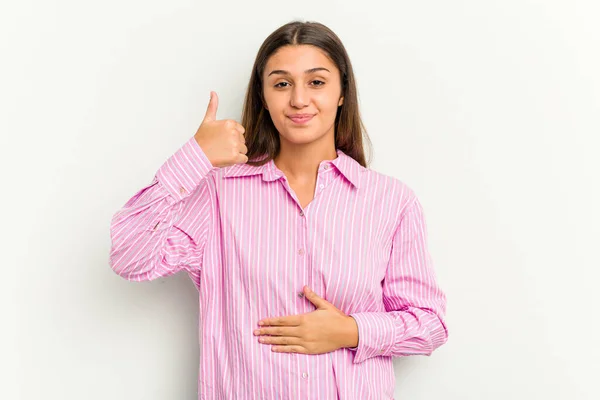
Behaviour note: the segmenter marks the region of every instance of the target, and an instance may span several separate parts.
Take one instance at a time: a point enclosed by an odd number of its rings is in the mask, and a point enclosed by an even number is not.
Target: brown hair
[[[242,112],[242,124],[245,130],[248,164],[257,166],[262,165],[274,158],[278,154],[280,147],[279,133],[276,129],[268,112],[264,107],[263,86],[263,74],[268,58],[281,47],[288,45],[310,45],[318,47],[327,54],[340,71],[340,77],[344,102],[338,109],[335,120],[335,146],[363,166],[367,167],[363,146],[363,137],[371,145],[366,129],[360,117],[355,79],[349,57],[341,41],[335,33],[323,24],[316,22],[292,21],[282,26],[269,35],[260,47],[255,60],[247,90]]]

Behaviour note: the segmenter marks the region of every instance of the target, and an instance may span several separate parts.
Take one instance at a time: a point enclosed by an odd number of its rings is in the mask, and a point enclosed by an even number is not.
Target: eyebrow
[[[323,70],[329,72],[331,72],[329,70],[323,67],[315,67],[317,68],[312,68],[305,71],[305,74],[308,74]],[[270,76],[274,74],[286,75],[290,75],[290,73],[289,71],[281,70],[272,70],[274,71],[270,72],[268,76]]]

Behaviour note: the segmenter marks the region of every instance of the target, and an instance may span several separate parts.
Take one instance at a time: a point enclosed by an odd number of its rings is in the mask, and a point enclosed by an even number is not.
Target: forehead
[[[317,47],[309,45],[287,45],[280,48],[270,56],[266,64],[265,71],[265,75],[268,75],[273,69],[289,71],[293,75],[303,75],[305,70],[317,67],[324,67],[328,69],[332,72],[337,69],[335,65],[329,58],[324,51]]]

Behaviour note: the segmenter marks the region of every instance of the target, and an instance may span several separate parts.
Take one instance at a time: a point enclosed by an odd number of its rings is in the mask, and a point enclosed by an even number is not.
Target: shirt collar
[[[338,157],[332,160],[323,160],[320,164],[320,168],[324,168],[326,164],[332,165],[356,188],[360,188],[360,174],[367,169],[361,165],[351,157],[347,155],[340,149],[336,149]],[[281,178],[283,174],[276,166],[273,160],[272,160],[260,166],[254,166],[247,164],[236,164],[230,167],[224,174],[224,178],[248,176],[262,174],[263,181],[273,181]]]

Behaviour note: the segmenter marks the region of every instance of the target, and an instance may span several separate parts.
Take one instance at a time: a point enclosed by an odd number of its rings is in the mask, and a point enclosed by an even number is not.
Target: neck
[[[327,135],[320,140],[305,144],[296,144],[285,141],[283,137],[280,137],[280,152],[274,160],[275,165],[285,174],[288,181],[305,183],[316,180],[316,177],[319,165],[323,160],[332,160],[337,158],[337,153],[334,140],[333,135]]]

